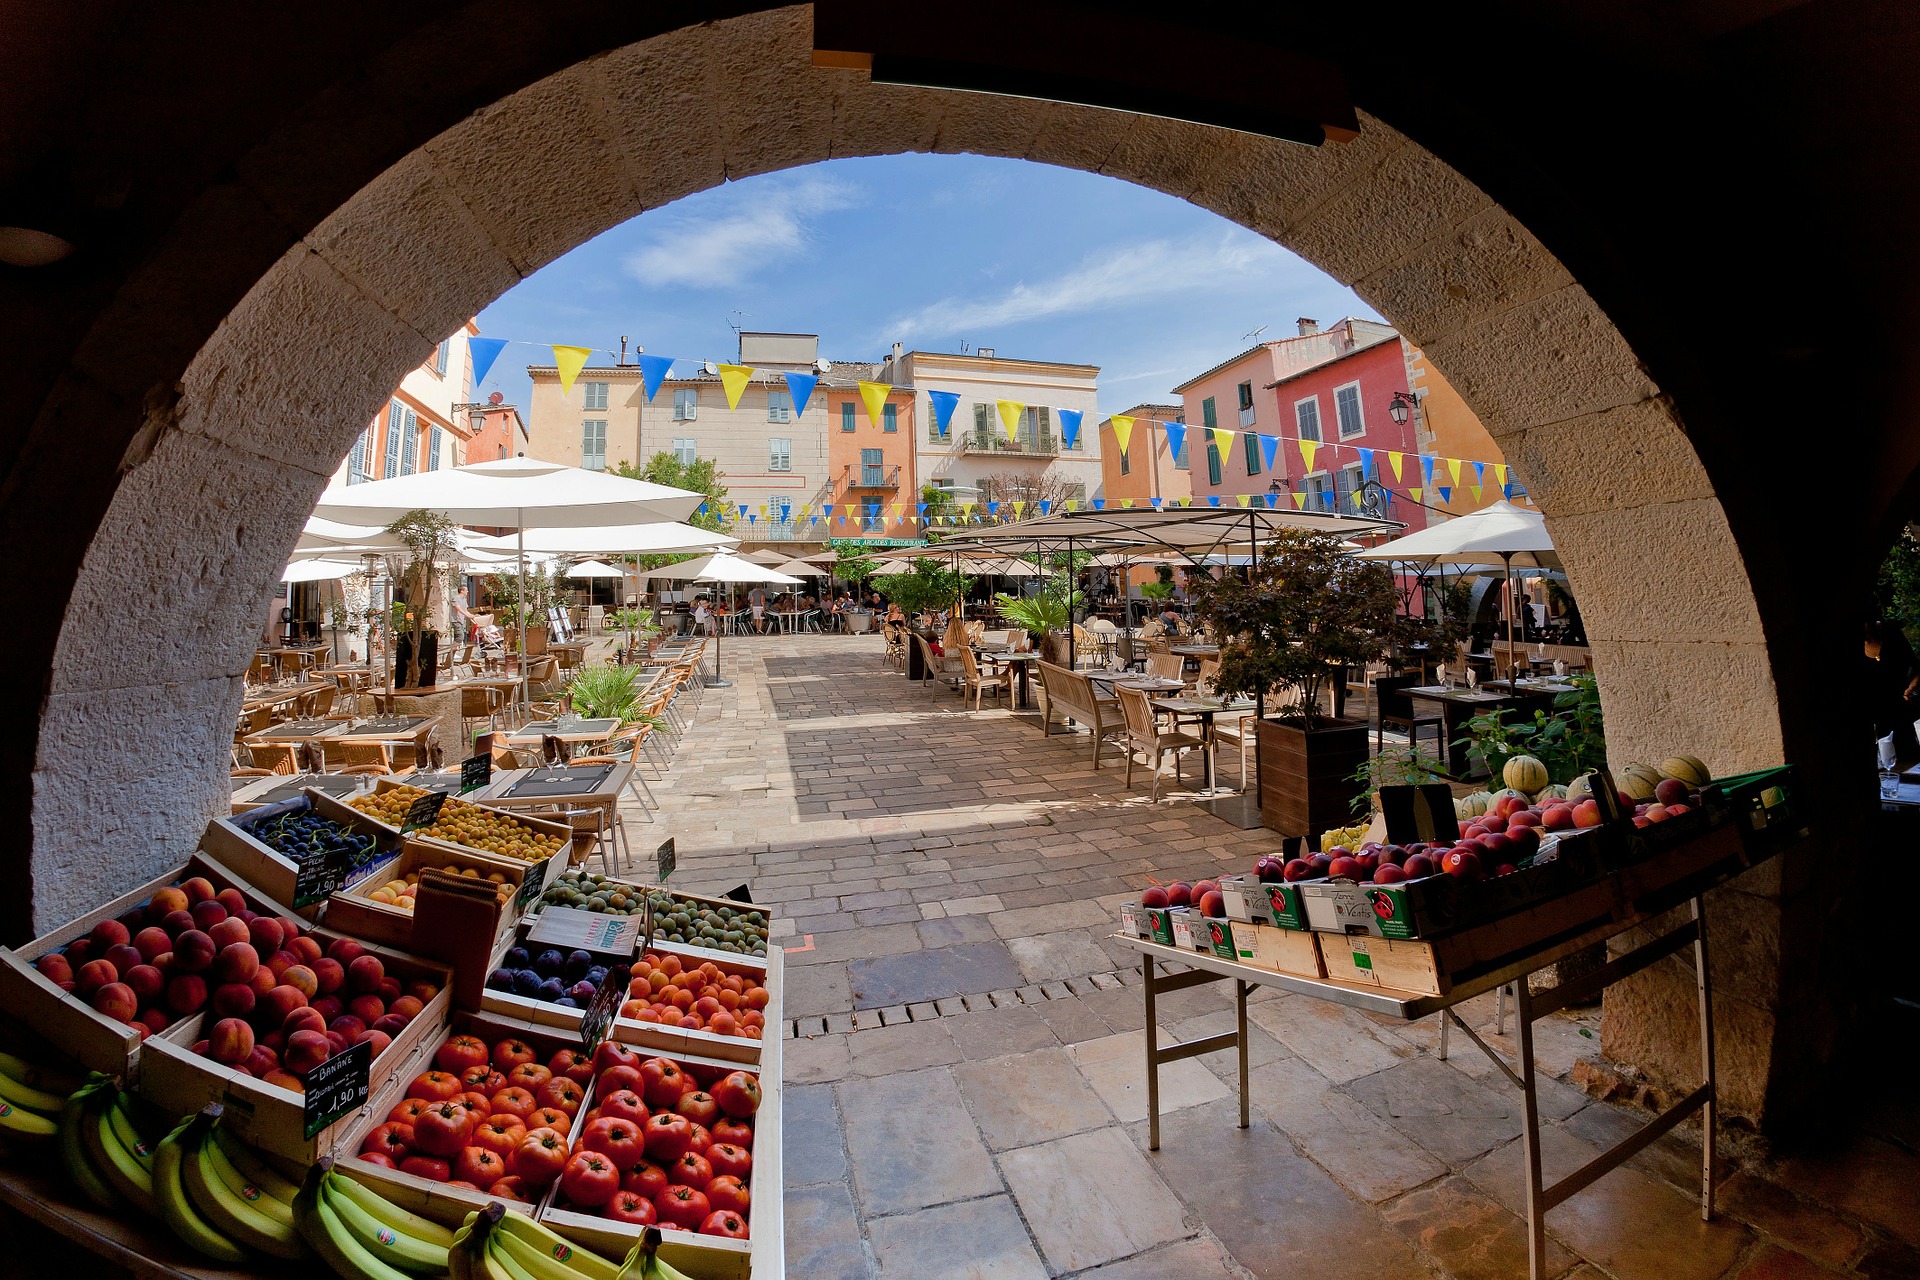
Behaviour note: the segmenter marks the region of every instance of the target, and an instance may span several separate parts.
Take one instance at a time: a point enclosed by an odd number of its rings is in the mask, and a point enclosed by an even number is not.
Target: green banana
[[[201,1146],[209,1174],[237,1198],[290,1232],[293,1228],[291,1196],[283,1200],[273,1195],[269,1189],[250,1180],[234,1166],[219,1143],[210,1137]]]
[[[113,1211],[124,1206],[125,1202],[89,1159],[81,1139],[82,1130],[92,1122],[88,1112],[89,1099],[101,1090],[115,1088],[110,1078],[97,1073],[77,1090],[69,1095],[62,1109],[59,1127],[59,1147],[63,1166],[69,1178],[89,1202],[104,1210]]]
[[[336,1189],[338,1174],[321,1181],[318,1200],[334,1213],[367,1252],[400,1270],[423,1275],[439,1275],[448,1271],[448,1249],[385,1225],[366,1212],[359,1203]]]
[[[497,1280],[542,1280],[533,1273],[528,1271],[506,1248],[501,1233],[490,1233],[487,1245],[486,1265]]]
[[[659,1227],[648,1226],[627,1256],[619,1272],[620,1280],[690,1280],[685,1275],[659,1258],[657,1252],[663,1240]]]
[[[80,1139],[86,1155],[94,1168],[119,1194],[149,1216],[160,1216],[152,1174],[119,1140],[108,1117],[113,1102],[104,1089],[89,1096],[80,1129]]]
[[[105,1110],[107,1121],[120,1144],[150,1173],[153,1167],[154,1152],[153,1145],[142,1136],[134,1125],[130,1114],[124,1104],[125,1094],[116,1092],[114,1100]]]
[[[489,1263],[488,1239],[504,1217],[514,1217],[498,1201],[490,1201],[483,1209],[469,1213],[460,1229],[455,1232],[453,1245],[449,1250],[449,1273],[451,1280],[500,1280],[501,1271]]]
[[[621,1270],[619,1266],[586,1249],[579,1247],[526,1215],[505,1211],[503,1206],[503,1215],[494,1229],[516,1237],[530,1247],[535,1255],[558,1262],[588,1280],[617,1280]]]
[[[211,1165],[210,1154],[213,1145],[203,1131],[196,1138],[191,1130],[182,1157],[181,1180],[193,1205],[213,1227],[232,1240],[273,1257],[296,1260],[308,1255],[290,1220],[284,1223],[268,1215],[222,1181]]]
[[[20,1108],[50,1116],[58,1114],[65,1100],[65,1096],[53,1093],[30,1084],[6,1071],[0,1069],[0,1098]]]
[[[184,1179],[184,1164],[190,1153],[188,1135],[203,1118],[196,1114],[185,1119],[161,1141],[155,1153],[152,1176],[153,1194],[158,1204],[161,1218],[183,1243],[212,1261],[234,1265],[246,1263],[252,1255],[225,1235],[197,1209],[187,1190]]]
[[[454,1232],[440,1223],[416,1214],[392,1202],[335,1168],[326,1181],[326,1188],[338,1197],[349,1198],[379,1224],[445,1249],[453,1245]]]
[[[27,1086],[63,1096],[70,1095],[89,1083],[91,1076],[83,1076],[57,1068],[29,1062],[11,1053],[0,1052],[0,1073]]]
[[[29,1145],[52,1140],[56,1136],[58,1127],[55,1121],[46,1116],[4,1100],[0,1100],[0,1137],[8,1141]]]
[[[267,1196],[290,1207],[299,1190],[299,1185],[283,1175],[223,1124],[218,1124],[214,1131],[214,1145],[232,1168],[247,1182],[257,1187]]]
[[[572,1249],[564,1261],[552,1252],[542,1252],[523,1237],[502,1229],[496,1229],[492,1234],[489,1247],[501,1250],[518,1269],[527,1273],[531,1280],[585,1280],[585,1273],[573,1264],[582,1255],[580,1250]]]
[[[341,1221],[329,1203],[321,1196],[317,1180],[310,1176],[295,1202],[295,1213],[300,1233],[314,1252],[343,1280],[411,1280],[407,1273],[394,1268],[368,1252]]]

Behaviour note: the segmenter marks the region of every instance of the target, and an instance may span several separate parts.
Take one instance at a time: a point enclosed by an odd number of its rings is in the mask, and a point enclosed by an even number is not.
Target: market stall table
[[[469,800],[499,809],[557,806],[597,808],[603,812],[602,830],[619,833],[618,802],[631,777],[634,766],[626,761],[607,765],[566,766],[513,770],[497,774],[486,788],[468,795]]]

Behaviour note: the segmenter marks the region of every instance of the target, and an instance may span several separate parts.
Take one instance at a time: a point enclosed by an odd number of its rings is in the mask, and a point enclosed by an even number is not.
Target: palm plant
[[[590,719],[615,718],[624,724],[645,718],[638,710],[642,688],[640,684],[640,667],[601,664],[579,668],[568,686],[569,699],[575,713]]]

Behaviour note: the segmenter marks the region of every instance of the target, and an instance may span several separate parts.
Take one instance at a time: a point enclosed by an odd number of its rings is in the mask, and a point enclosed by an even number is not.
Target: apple
[[[1255,863],[1255,874],[1262,883],[1270,883],[1284,881],[1284,860],[1272,855],[1264,855]]]

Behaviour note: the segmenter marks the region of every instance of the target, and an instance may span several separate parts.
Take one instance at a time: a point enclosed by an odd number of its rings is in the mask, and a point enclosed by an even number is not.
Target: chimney
[[[991,347],[981,347],[976,349],[976,356],[990,359],[995,357],[995,349]]]
[[[903,344],[897,341],[892,344],[891,357],[893,363],[897,365],[903,359]]]
[[[1301,317],[1296,319],[1298,336],[1308,336],[1319,333],[1319,326],[1315,318]]]

